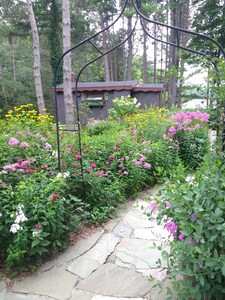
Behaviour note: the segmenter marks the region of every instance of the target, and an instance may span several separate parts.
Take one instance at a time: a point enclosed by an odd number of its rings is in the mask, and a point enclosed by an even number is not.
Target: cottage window
[[[89,93],[85,93],[87,94],[84,94],[84,98],[83,102],[84,101],[90,106],[103,106],[104,104],[104,96],[103,92],[102,94]]]

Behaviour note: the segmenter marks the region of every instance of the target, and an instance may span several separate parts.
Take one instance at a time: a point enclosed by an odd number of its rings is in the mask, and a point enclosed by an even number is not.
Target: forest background
[[[111,23],[123,5],[125,1],[107,0],[40,0],[36,1],[0,0],[0,118],[12,107],[32,102],[40,110],[34,73],[38,66],[40,70],[44,107],[54,114],[54,104],[52,91],[54,70],[57,60],[66,48],[63,42],[65,31],[70,34],[68,47],[73,46]],[[185,86],[185,71],[191,66],[209,67],[204,60],[192,55],[185,54],[174,47],[161,43],[149,38],[139,26],[133,36],[124,44],[108,55],[85,69],[79,81],[103,81],[134,80],[145,83],[164,83],[167,91],[163,96],[164,104],[169,107],[182,104],[181,102],[191,98],[205,98],[209,96],[208,84],[202,85],[197,83]],[[163,0],[142,0],[142,12],[151,19],[203,33],[215,39],[225,48],[225,1],[217,0]],[[72,53],[71,60],[71,69],[76,75],[85,63],[95,58],[98,54],[98,49],[104,52],[124,39],[130,31],[134,23],[135,13],[132,7],[132,1],[128,1],[128,6],[119,24],[91,41],[92,43]],[[182,46],[217,55],[217,49],[213,48],[213,45],[200,39],[181,34],[179,39]],[[148,24],[147,29],[152,36],[172,43],[176,38],[174,31],[162,29],[158,25]],[[34,64],[34,38],[35,28],[32,28],[31,15],[29,8],[33,10],[39,44],[35,51],[40,51],[40,57],[39,66]],[[63,65],[60,66],[56,83],[63,83]],[[69,11],[69,15],[63,15],[65,8]],[[207,71],[210,75],[210,67]]]

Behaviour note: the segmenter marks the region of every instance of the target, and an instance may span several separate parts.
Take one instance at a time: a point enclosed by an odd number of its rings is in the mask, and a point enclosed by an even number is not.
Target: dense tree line
[[[122,8],[124,1],[108,0],[35,0],[31,1],[13,0],[0,0],[0,34],[1,38],[0,51],[0,103],[1,115],[13,106],[29,102],[37,104],[41,114],[45,106],[53,112],[53,103],[51,91],[54,69],[58,58],[68,47],[73,46],[92,34],[109,25]],[[153,83],[161,82],[165,83],[167,91],[164,98],[165,104],[170,107],[175,104],[179,105],[181,101],[184,73],[184,54],[177,48],[158,41],[162,39],[167,42],[176,43],[178,39],[180,45],[208,51],[209,55],[213,54],[218,55],[217,50],[212,44],[184,34],[177,35],[176,31],[168,29],[143,21],[143,25],[149,35],[139,27],[126,43],[85,69],[81,76],[79,81],[95,81],[134,80]],[[222,46],[225,46],[225,17],[225,1],[199,0],[143,0],[141,9],[143,14],[149,18],[169,24],[205,33],[221,42]],[[77,74],[84,64],[97,57],[100,52],[106,52],[114,46],[122,42],[127,36],[134,25],[136,16],[130,0],[119,25],[115,25],[109,30],[96,37],[87,45],[83,45],[78,51],[74,51],[71,55],[71,69],[66,71]],[[57,82],[63,83],[63,71],[65,83],[65,67],[61,64],[58,71]],[[63,15],[66,1],[69,6],[69,24]],[[42,83],[42,96],[35,90],[39,76]],[[36,50],[40,50],[40,72],[38,76],[37,69],[38,60],[34,61],[37,56]],[[67,40],[69,44],[65,48],[65,33],[70,34]],[[37,35],[39,40],[37,45]],[[67,72],[67,82],[69,77]]]

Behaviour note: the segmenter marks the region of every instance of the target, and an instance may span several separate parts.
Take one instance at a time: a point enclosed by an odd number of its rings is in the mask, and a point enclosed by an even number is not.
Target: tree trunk
[[[143,31],[143,83],[147,83],[148,81],[147,65],[147,33],[146,35],[145,31]]]
[[[108,54],[103,57],[104,63],[104,78],[106,82],[109,82],[110,80],[110,71],[109,60],[109,56]],[[103,53],[107,52],[108,49],[107,44],[107,34],[104,30],[104,32],[102,32],[102,47]],[[104,21],[102,13],[100,13],[100,27],[102,31],[104,28]]]
[[[66,124],[68,127],[74,124],[75,118],[74,107],[74,103],[72,93],[72,89],[71,76],[72,72],[71,61],[71,54],[70,52],[64,56],[63,63],[63,74],[64,96],[64,102],[65,112]],[[69,0],[63,0],[62,3],[62,12],[63,34],[63,54],[71,48],[71,32],[70,11],[70,5]]]
[[[45,105],[43,95],[41,77],[41,62],[40,55],[39,36],[37,26],[33,10],[32,4],[32,0],[26,0],[29,18],[32,33],[33,43],[33,47],[34,61],[33,65],[34,75],[35,86],[37,101],[39,112],[40,114],[45,115],[46,115]]]
[[[133,51],[133,47],[132,38],[131,36],[128,40],[128,49],[127,66],[127,81],[132,80],[132,63]],[[130,15],[128,18],[127,16],[128,22],[128,35],[131,32],[132,28],[132,18]]]
[[[156,83],[157,75],[157,42],[158,41],[154,40],[154,65],[153,70],[154,74],[153,78],[153,82]],[[157,31],[156,24],[154,24],[154,37],[157,38]]]

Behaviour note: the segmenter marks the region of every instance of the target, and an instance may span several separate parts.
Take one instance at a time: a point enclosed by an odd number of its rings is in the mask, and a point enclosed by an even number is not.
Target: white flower
[[[52,156],[57,157],[58,157],[58,152],[56,151],[52,151]]]
[[[68,172],[64,172],[63,174],[64,179],[65,178],[69,177],[70,173],[71,172],[66,171]]]
[[[40,231],[36,230],[34,230],[32,234],[33,236],[34,237],[38,235]]]
[[[15,233],[19,230],[23,228],[18,224],[13,224],[10,229],[10,232]]]
[[[60,178],[63,177],[62,173],[59,172],[56,177],[56,178]]]

